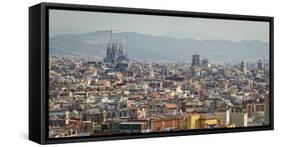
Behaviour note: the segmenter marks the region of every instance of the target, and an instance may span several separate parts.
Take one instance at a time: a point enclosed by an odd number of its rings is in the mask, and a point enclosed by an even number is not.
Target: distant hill
[[[188,39],[203,40],[215,40],[220,38],[216,37],[200,33],[192,32],[184,31],[180,31],[180,30],[178,31],[174,31],[168,32],[163,34],[162,36],[164,36],[180,39]]]
[[[180,39],[162,36],[156,36],[131,32],[113,33],[113,39],[124,40],[128,35],[128,50],[126,51],[131,59],[155,61],[190,61],[192,54],[196,53],[201,55],[201,58],[207,58],[211,61],[216,62],[228,62],[246,60],[246,61],[251,60],[252,61],[260,59],[268,59],[269,53],[269,43],[258,41],[245,41],[235,42],[224,40],[206,40],[184,39]],[[109,39],[109,33],[107,32],[98,31],[83,34],[67,35],[57,35],[50,38],[49,42],[51,55],[69,55],[92,56],[97,58],[101,58],[105,57],[106,45]]]

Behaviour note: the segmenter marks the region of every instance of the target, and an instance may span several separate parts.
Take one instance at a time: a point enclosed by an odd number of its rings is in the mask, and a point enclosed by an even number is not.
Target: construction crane
[[[114,29],[116,30],[111,29],[109,30],[104,30],[104,32],[110,32],[110,42],[112,42],[112,35],[113,31],[123,31],[120,29]]]
[[[111,46],[112,42],[112,37],[113,39],[112,35],[113,37],[113,32],[124,31],[120,29],[112,29],[112,28],[109,30],[101,30],[104,32],[110,32],[110,38],[109,43]],[[125,53],[128,49],[128,37],[127,35],[125,41],[126,39],[126,48]],[[127,54],[126,52],[125,54]]]

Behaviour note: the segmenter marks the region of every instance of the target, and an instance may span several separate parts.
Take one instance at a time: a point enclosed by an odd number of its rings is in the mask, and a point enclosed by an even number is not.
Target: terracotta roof
[[[175,104],[165,104],[165,108],[166,107],[169,109],[173,109],[177,108],[177,105]]]

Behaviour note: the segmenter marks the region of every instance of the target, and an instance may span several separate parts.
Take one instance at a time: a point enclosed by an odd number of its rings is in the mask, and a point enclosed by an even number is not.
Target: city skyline
[[[233,128],[266,126],[270,124],[270,79],[269,44],[255,39],[268,39],[265,34],[267,27],[261,26],[244,30],[246,26],[258,25],[254,22],[237,21],[236,29],[229,30],[233,24],[229,21],[204,19],[210,27],[201,24],[192,28],[208,28],[207,35],[215,32],[224,34],[225,39],[234,40],[242,34],[242,39],[253,38],[249,41],[201,40],[172,38],[122,31],[114,34],[114,29],[123,29],[115,24],[126,27],[128,31],[138,30],[143,33],[156,34],[164,31],[175,31],[164,25],[159,27],[159,23],[175,25],[190,19],[196,25],[202,20],[197,18],[184,18],[152,16],[136,16],[127,23],[120,20],[131,17],[126,14],[105,14],[90,12],[95,16],[99,15],[99,17],[91,17],[89,12],[56,11],[51,10],[50,17],[50,27],[65,22],[65,26],[80,25],[85,28],[89,27],[101,30],[99,25],[93,26],[92,20],[105,20],[98,23],[106,30],[83,34],[50,36],[49,41],[49,61],[48,66],[49,70],[48,99],[48,138],[55,138],[95,136],[104,136],[143,133],[188,131],[198,129],[206,129]],[[215,61],[238,61],[230,64],[220,64]],[[210,30],[214,22],[216,22],[216,29]],[[69,12],[77,15],[70,18]],[[107,21],[110,15],[113,20]],[[253,31],[259,27],[260,31]],[[148,24],[146,21],[155,21]],[[53,19],[54,14],[58,16]],[[152,28],[147,28],[149,24]],[[218,27],[221,31],[217,32]],[[111,24],[112,21],[118,21]]]
[[[186,39],[186,40],[155,36],[130,32],[113,32],[112,39],[122,41],[126,47],[125,50],[132,59],[143,61],[148,61],[161,62],[165,61],[172,62],[174,61],[179,62],[186,62],[195,53],[200,53],[203,57],[208,58],[214,62],[218,63],[240,62],[241,60],[250,61],[255,61],[261,59],[268,60],[269,50],[269,44],[258,41],[247,41],[235,42],[220,40],[215,40],[211,41],[205,40],[199,41],[191,39]],[[99,59],[103,58],[106,51],[106,45],[110,39],[110,29],[106,30],[76,35],[66,35],[51,37],[49,41],[51,55],[75,55],[89,57],[89,56],[96,57]]]

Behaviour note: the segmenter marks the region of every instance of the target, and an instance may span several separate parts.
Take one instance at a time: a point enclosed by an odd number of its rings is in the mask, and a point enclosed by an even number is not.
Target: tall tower
[[[258,67],[257,67],[259,71],[262,71],[263,67],[261,59],[259,59],[258,63]]]
[[[201,64],[203,67],[207,67],[209,64],[209,60],[207,59],[203,59],[201,60]]]
[[[107,43],[106,57],[104,58],[104,62],[109,63],[115,63],[116,57],[116,47],[117,49],[116,45],[117,46],[115,41],[110,40],[108,44]]]
[[[240,68],[241,72],[245,72],[246,71],[246,67],[244,62],[243,60],[240,64]]]
[[[196,54],[195,54],[193,55],[192,56],[192,62],[191,66],[194,67],[199,67],[200,65],[200,55]]]
[[[120,31],[122,30],[117,30],[109,29],[111,30],[107,30],[104,32],[108,32],[110,33],[110,37],[109,41],[107,45],[106,53],[106,57],[104,58],[104,62],[109,63],[115,64],[118,57],[123,55],[124,51],[123,50],[123,46],[121,42],[117,40],[113,40],[113,31]]]

